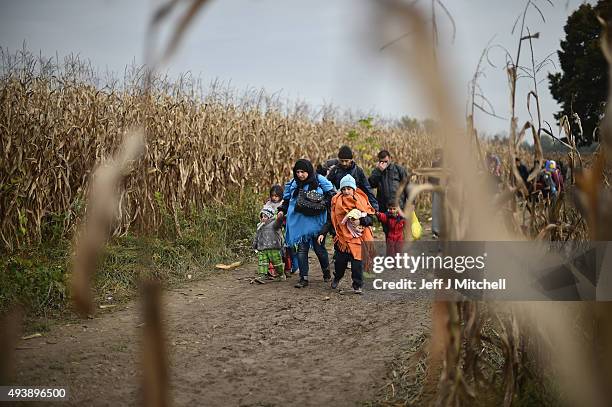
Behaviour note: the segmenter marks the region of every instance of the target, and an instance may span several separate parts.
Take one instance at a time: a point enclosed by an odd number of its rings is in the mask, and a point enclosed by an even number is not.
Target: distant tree
[[[531,152],[532,150],[533,152],[533,145],[526,141],[522,141],[520,145],[520,149]]]
[[[406,129],[410,131],[418,131],[421,129],[421,125],[418,119],[409,117],[410,116],[402,116],[399,121],[399,127]]]
[[[508,136],[507,132],[503,132],[497,133],[492,136],[490,136],[490,140],[493,144],[502,145],[508,144],[509,137]]]
[[[434,119],[428,118],[421,120],[407,116],[403,116],[399,119],[398,126],[401,128],[413,131],[422,131],[428,134],[433,134],[435,130],[437,124]]]
[[[569,152],[569,149],[558,141],[553,139],[553,138],[546,134],[541,135],[541,144],[542,150],[545,155],[545,159],[550,158],[546,156],[546,154],[553,153],[565,153]]]
[[[550,153],[555,151],[555,148],[557,143],[549,136],[545,134],[543,134],[540,140],[541,146],[543,153]],[[549,157],[544,157],[547,158]]]
[[[572,121],[572,113],[577,113],[581,119],[583,133],[579,134],[578,125],[572,125],[572,132],[576,139],[578,145],[590,145],[593,141],[593,131],[598,125],[603,114],[608,89],[607,66],[600,47],[601,27],[596,17],[599,15],[606,20],[612,17],[612,0],[599,0],[595,6],[585,3],[570,15],[564,28],[566,38],[559,43],[561,49],[557,52],[562,72],[548,75],[550,91],[553,97],[560,103],[562,110],[555,114],[555,118],[559,120],[566,114]]]
[[[437,124],[435,120],[428,118],[429,119],[425,119],[422,123],[422,127],[424,128],[425,132],[429,134],[433,134],[435,131]]]

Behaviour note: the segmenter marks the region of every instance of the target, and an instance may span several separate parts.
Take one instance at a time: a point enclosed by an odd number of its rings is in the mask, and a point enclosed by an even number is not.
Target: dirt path
[[[170,351],[172,397],[176,406],[200,405],[217,406],[355,405],[374,398],[388,371],[388,364],[401,349],[409,334],[421,332],[428,324],[427,304],[369,291],[362,296],[338,294],[323,283],[320,268],[312,262],[310,288],[300,290],[293,288],[296,276],[282,283],[249,284],[248,280],[255,272],[254,266],[218,273],[207,279],[165,293],[165,316]],[[76,405],[138,405],[140,372],[139,360],[140,326],[138,303],[132,303],[110,313],[101,313],[94,319],[56,327],[43,337],[21,342],[17,355],[17,385],[67,386]],[[345,276],[344,286],[349,285]]]

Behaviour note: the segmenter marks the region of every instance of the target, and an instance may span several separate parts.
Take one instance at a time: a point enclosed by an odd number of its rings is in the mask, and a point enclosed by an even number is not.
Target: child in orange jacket
[[[334,277],[330,287],[337,289],[340,281],[343,277],[350,261],[353,293],[362,294],[363,280],[363,253],[364,243],[373,241],[373,236],[371,228],[372,220],[375,210],[370,204],[366,194],[356,187],[356,180],[348,173],[340,182],[340,190],[331,200],[331,225],[335,234],[334,240],[335,258],[335,264]],[[331,230],[328,222],[319,236],[319,241],[323,240],[325,234]]]

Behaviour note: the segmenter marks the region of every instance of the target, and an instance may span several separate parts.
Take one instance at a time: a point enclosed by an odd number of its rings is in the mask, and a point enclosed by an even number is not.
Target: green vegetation
[[[549,74],[550,90],[553,97],[558,101],[562,108],[554,117],[559,120],[564,116],[574,120],[573,113],[577,113],[581,120],[582,132],[576,122],[572,123],[572,132],[576,138],[578,145],[589,145],[598,139],[596,131],[604,112],[608,89],[607,65],[600,46],[601,26],[597,20],[597,16],[608,20],[612,15],[612,3],[608,0],[599,0],[595,6],[587,3],[582,4],[570,15],[564,28],[566,37],[560,44],[561,49],[557,52],[562,72]]]
[[[262,198],[250,190],[230,195],[226,202],[214,202],[191,214],[176,214],[177,228],[174,215],[166,211],[161,227],[153,235],[143,236],[131,233],[111,240],[107,245],[95,278],[96,296],[101,297],[112,296],[115,301],[128,298],[136,290],[139,279],[145,276],[156,278],[168,285],[203,278],[215,263],[235,261],[249,255],[251,242]],[[69,297],[70,236],[62,236],[57,221],[53,218],[44,228],[42,243],[16,252],[3,254],[0,266],[0,312],[14,304],[20,304],[32,315],[43,315],[63,310]]]

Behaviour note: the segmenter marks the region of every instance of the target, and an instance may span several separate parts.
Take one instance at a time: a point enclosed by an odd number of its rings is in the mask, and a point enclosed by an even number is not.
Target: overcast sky
[[[316,107],[324,103],[332,103],[342,108],[375,112],[388,117],[412,116],[422,118],[429,116],[417,81],[394,65],[390,48],[380,51],[380,44],[374,38],[376,20],[372,0],[212,0],[191,25],[178,51],[167,68],[171,74],[189,71],[207,81],[217,78],[231,83],[238,91],[250,87],[263,88],[270,93],[277,92],[290,100],[301,99]],[[156,2],[145,0],[122,1],[118,0],[0,0],[0,46],[11,51],[21,48],[24,41],[30,51],[50,56],[77,53],[103,72],[107,69],[121,73],[133,61],[143,63],[146,26]],[[444,55],[457,102],[463,109],[467,95],[467,86],[483,49],[490,39],[516,53],[517,36],[510,33],[515,19],[524,7],[526,1],[486,0],[446,0],[445,4],[454,18],[457,30],[454,43],[450,24],[439,8],[437,15],[440,28],[440,54]],[[577,0],[554,1],[554,7],[542,0],[538,3],[546,17],[545,24],[533,10],[526,21],[532,32],[540,31],[540,39],[534,41],[535,59],[541,59],[558,49],[567,16],[583,1]],[[509,117],[509,93],[504,66],[505,59],[502,50],[490,54],[497,67],[488,66],[480,85],[500,116]],[[477,114],[476,126],[488,134],[507,131],[508,121]],[[540,87],[544,118],[554,123],[552,114],[560,108],[548,93],[548,80],[543,80]],[[518,88],[519,121],[528,120],[525,103],[530,83],[525,79]],[[548,66],[539,78],[545,79],[547,72],[558,69],[556,53],[553,58],[557,66]],[[425,10],[429,13],[430,0],[420,0]]]

